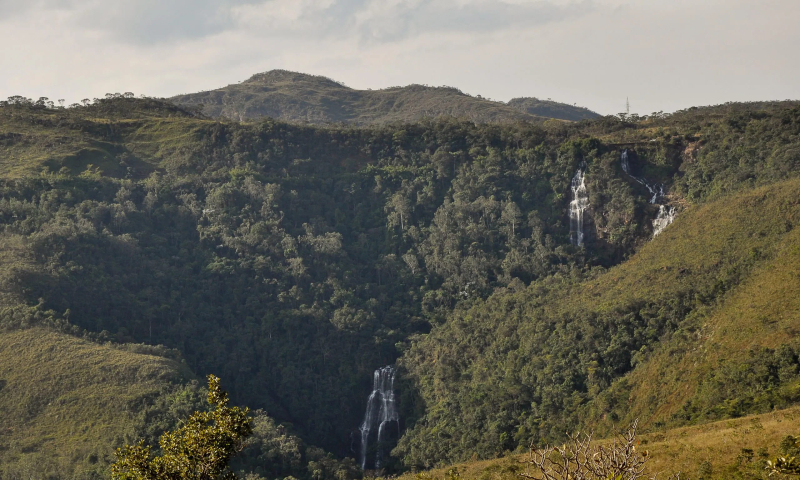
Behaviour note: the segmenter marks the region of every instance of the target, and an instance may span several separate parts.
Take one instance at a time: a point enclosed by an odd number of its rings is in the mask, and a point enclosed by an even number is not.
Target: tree
[[[228,469],[228,462],[242,447],[243,440],[251,434],[253,429],[252,420],[248,415],[249,408],[228,407],[228,396],[220,387],[220,378],[209,375],[208,403],[212,406],[212,410],[207,412],[196,412],[179,428],[173,432],[165,432],[158,441],[162,452],[161,456],[152,456],[150,449],[142,440],[136,445],[127,445],[116,452],[117,460],[111,467],[113,480],[195,480],[234,479],[235,475]]]
[[[389,213],[388,222],[390,226],[395,226],[399,223],[401,230],[405,230],[405,226],[412,211],[411,203],[406,192],[402,191],[397,191],[390,199],[385,208],[385,211]]]
[[[522,212],[516,203],[510,200],[505,203],[501,215],[501,222],[505,225],[507,229],[510,228],[510,235],[507,236],[511,238],[515,236],[517,227],[520,223],[522,218]]]

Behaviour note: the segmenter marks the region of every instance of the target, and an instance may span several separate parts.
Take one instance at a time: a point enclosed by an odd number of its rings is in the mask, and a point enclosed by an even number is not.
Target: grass
[[[113,451],[124,441],[134,425],[135,406],[145,397],[157,394],[165,384],[181,380],[191,375],[179,363],[164,358],[132,353],[122,349],[97,344],[39,328],[0,332],[0,412],[0,472],[11,478],[15,475],[24,476],[26,470],[58,472],[63,477],[103,468],[113,459]]]
[[[508,105],[526,113],[538,116],[571,121],[578,121],[586,119],[593,119],[602,116],[586,108],[569,105],[549,100],[543,100],[536,98],[524,97],[511,99],[508,103]]]
[[[638,285],[657,285],[668,279],[673,286],[662,285],[659,290],[668,292],[680,288],[680,276],[690,273],[698,279],[715,275],[720,283],[727,277],[736,276],[735,270],[740,268],[744,280],[719,298],[711,308],[699,308],[693,321],[698,330],[680,335],[665,343],[615,388],[631,390],[626,399],[628,413],[625,418],[643,417],[645,426],[658,422],[667,423],[690,401],[697,401],[701,382],[724,362],[742,362],[747,358],[751,349],[759,347],[774,348],[792,342],[800,331],[800,228],[800,205],[796,197],[800,182],[793,180],[747,193],[686,212],[660,236],[627,263],[611,271],[610,275],[620,272],[619,294]],[[636,276],[624,275],[625,270],[637,268],[642,272]],[[744,259],[739,266],[729,260]],[[658,291],[652,290],[645,295],[658,295]],[[591,288],[602,288],[599,283]]]
[[[104,112],[79,109],[41,111],[35,112],[6,108],[0,110],[0,176],[6,178],[18,178],[28,175],[37,175],[44,169],[55,172],[65,167],[72,174],[79,174],[91,165],[107,176],[143,178],[156,169],[162,168],[165,158],[186,147],[195,144],[203,127],[213,122],[183,115],[159,115],[141,111],[132,118],[118,117],[97,117]]]
[[[658,478],[665,478],[680,471],[682,479],[726,480],[731,479],[767,479],[767,473],[764,469],[764,460],[778,454],[780,441],[788,435],[796,435],[800,429],[800,406],[759,415],[753,415],[741,418],[655,432],[638,436],[641,448],[648,452],[647,470],[650,475],[658,474]],[[461,480],[504,480],[519,479],[518,473],[525,471],[527,454],[516,454],[493,460],[473,461],[419,473],[409,473],[399,476],[398,480],[416,480],[420,478],[450,479],[456,471]],[[599,444],[606,444],[609,440],[599,440]]]

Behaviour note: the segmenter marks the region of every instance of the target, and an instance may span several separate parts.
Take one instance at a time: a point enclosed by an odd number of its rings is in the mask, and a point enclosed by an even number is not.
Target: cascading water
[[[632,173],[629,155],[629,151],[626,149],[621,152],[621,165],[624,172],[636,181],[646,187],[652,196],[649,201],[650,204],[659,204],[659,213],[652,223],[653,227],[653,237],[662,232],[667,226],[673,222],[678,211],[673,207],[662,203],[665,197],[664,186],[661,184],[650,184],[646,179],[637,176]]]
[[[651,184],[645,179],[632,174],[629,157],[629,151],[626,149],[621,152],[621,162],[623,171],[629,176],[639,183],[646,187],[652,196],[649,203],[656,204],[663,198],[664,194],[663,184]]]
[[[664,205],[660,205],[659,212],[655,220],[652,221],[653,227],[653,236],[655,237],[660,233],[669,225],[673,222],[677,213],[675,208],[670,206]]]
[[[571,182],[572,199],[569,205],[570,231],[570,240],[573,245],[582,246],[585,238],[584,229],[584,214],[589,205],[588,200],[588,193],[585,184],[585,177],[582,169],[578,169]]]
[[[621,165],[624,172],[631,177],[636,178],[631,172],[629,157],[629,151],[626,149],[621,152]]]
[[[373,377],[373,390],[368,399],[365,415],[359,430],[361,434],[360,451],[360,463],[363,470],[370,466],[375,469],[379,469],[389,450],[388,442],[397,438],[399,431],[399,417],[394,388],[394,382],[396,370],[392,365],[375,370]]]

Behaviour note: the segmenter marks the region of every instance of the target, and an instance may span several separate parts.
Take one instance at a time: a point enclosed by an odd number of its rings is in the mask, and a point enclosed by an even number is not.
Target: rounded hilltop
[[[275,69],[264,72],[256,73],[242,83],[245,84],[261,84],[263,85],[283,83],[315,83],[329,87],[349,88],[339,82],[327,77],[319,75],[314,75],[282,69]]]
[[[280,69],[275,69],[253,75],[245,81],[210,91],[176,96],[169,100],[179,105],[202,109],[204,114],[214,118],[225,118],[235,121],[252,121],[267,117],[289,122],[317,124],[346,123],[357,125],[372,125],[396,122],[415,122],[425,118],[450,117],[478,123],[504,123],[521,121],[540,122],[550,118],[572,121],[598,117],[596,113],[580,107],[549,101],[540,101],[534,98],[516,99],[506,103],[464,93],[456,87],[415,84],[372,90],[354,89],[328,77]]]

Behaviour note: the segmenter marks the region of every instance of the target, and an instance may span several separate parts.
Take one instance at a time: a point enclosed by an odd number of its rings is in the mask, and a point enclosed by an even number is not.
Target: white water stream
[[[393,366],[388,366],[375,370],[373,376],[373,390],[368,399],[365,415],[359,430],[361,434],[360,451],[360,463],[363,470],[370,466],[376,470],[380,468],[388,453],[388,441],[397,436],[399,429],[399,414],[395,397],[394,382],[396,372]]]
[[[652,221],[653,227],[653,235],[654,237],[661,233],[665,228],[673,222],[676,216],[677,212],[675,208],[670,206],[664,205],[660,205],[659,212],[655,220]]]
[[[589,205],[588,198],[588,193],[585,184],[585,176],[583,170],[578,169],[571,182],[572,199],[569,205],[570,231],[570,240],[573,245],[581,246],[584,245],[585,235],[584,214]]]
[[[652,196],[649,201],[650,204],[659,204],[659,212],[656,218],[652,221],[654,237],[663,231],[666,227],[672,223],[677,215],[677,211],[675,207],[663,204],[665,195],[663,184],[651,184],[645,179],[632,174],[629,155],[629,151],[626,149],[621,152],[621,163],[623,171],[629,176],[639,183],[645,186]]]

